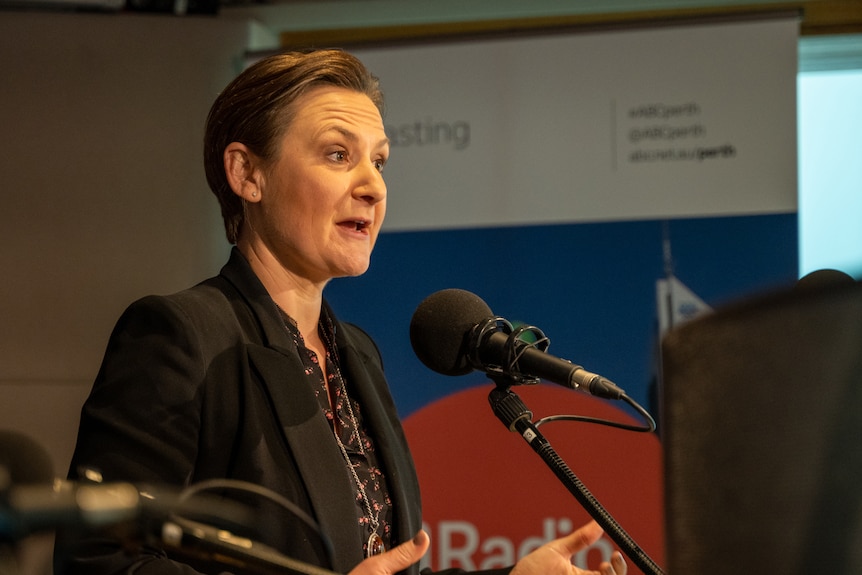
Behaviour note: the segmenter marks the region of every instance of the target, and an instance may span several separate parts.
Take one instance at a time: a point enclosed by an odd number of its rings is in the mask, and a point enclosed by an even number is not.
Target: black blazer
[[[305,379],[302,364],[275,305],[239,251],[235,249],[219,275],[185,291],[169,296],[150,296],[137,301],[126,310],[115,327],[94,386],[82,410],[80,428],[69,477],[76,480],[83,466],[98,469],[106,482],[123,481],[182,487],[211,478],[241,479],[270,489],[301,507],[317,521],[334,546],[332,561],[314,531],[274,504],[260,503],[257,539],[290,557],[345,573],[362,560],[362,545],[355,521],[352,480],[317,401]],[[393,498],[395,538],[399,543],[412,538],[421,526],[420,496],[416,473],[383,372],[379,351],[369,336],[355,326],[336,322],[336,342],[347,380],[362,409],[365,423],[374,440]],[[189,566],[170,560],[160,548],[149,547],[130,555],[118,540],[75,537],[73,557],[66,557],[66,545],[57,543],[58,574],[84,572],[91,574],[125,572],[135,566],[137,573],[190,573]],[[182,559],[200,570],[207,567],[186,558]]]

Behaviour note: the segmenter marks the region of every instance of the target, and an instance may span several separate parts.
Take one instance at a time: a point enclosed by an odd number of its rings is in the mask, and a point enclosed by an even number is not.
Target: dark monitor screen
[[[862,574],[862,285],[852,281],[823,286],[798,285],[793,289],[743,302],[690,322],[669,333],[663,341],[661,430],[665,453],[668,574],[805,573]]]

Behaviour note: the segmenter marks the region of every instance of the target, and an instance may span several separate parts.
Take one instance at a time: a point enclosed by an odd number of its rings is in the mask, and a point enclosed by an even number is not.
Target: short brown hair
[[[366,94],[383,114],[383,96],[377,80],[356,57],[336,48],[316,51],[282,53],[263,58],[246,69],[226,87],[216,99],[208,115],[204,139],[204,166],[208,184],[219,201],[228,241],[235,244],[244,219],[243,200],[232,192],[225,174],[223,156],[225,148],[232,142],[241,142],[265,162],[271,161],[278,152],[280,139],[295,113],[292,104],[311,88],[323,85],[342,87]]]

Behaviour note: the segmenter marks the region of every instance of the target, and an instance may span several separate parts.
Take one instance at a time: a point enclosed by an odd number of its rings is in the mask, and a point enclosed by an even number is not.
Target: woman
[[[353,56],[333,50],[272,56],[256,63],[228,85],[211,108],[205,136],[205,164],[208,183],[219,199],[229,241],[236,246],[220,274],[186,291],[166,297],[147,297],[129,306],[115,328],[93,390],[84,407],[70,476],[76,479],[83,468],[97,469],[105,480],[183,486],[221,477],[260,485],[296,504],[312,517],[332,542],[332,554],[309,525],[270,500],[256,501],[258,530],[252,537],[297,560],[356,575],[414,572],[430,541],[422,530],[417,477],[373,341],[361,329],[338,321],[322,296],[329,279],[365,273],[385,212],[387,190],[381,173],[390,153],[381,115],[382,97],[377,82]],[[90,538],[77,542],[74,552],[59,565],[68,573],[182,573],[221,568],[193,556],[177,562],[156,546],[134,547],[120,540]],[[569,537],[548,544],[521,560],[514,568],[516,575],[535,573],[581,573],[570,564],[571,555],[601,536],[601,528],[591,523]],[[626,564],[618,553],[601,571],[602,575],[625,574]]]

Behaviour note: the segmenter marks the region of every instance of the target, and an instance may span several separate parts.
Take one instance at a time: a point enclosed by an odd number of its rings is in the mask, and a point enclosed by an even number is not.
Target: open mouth
[[[365,232],[370,226],[370,222],[366,220],[360,220],[353,220],[342,222],[340,225],[344,227],[349,228],[357,232]]]

